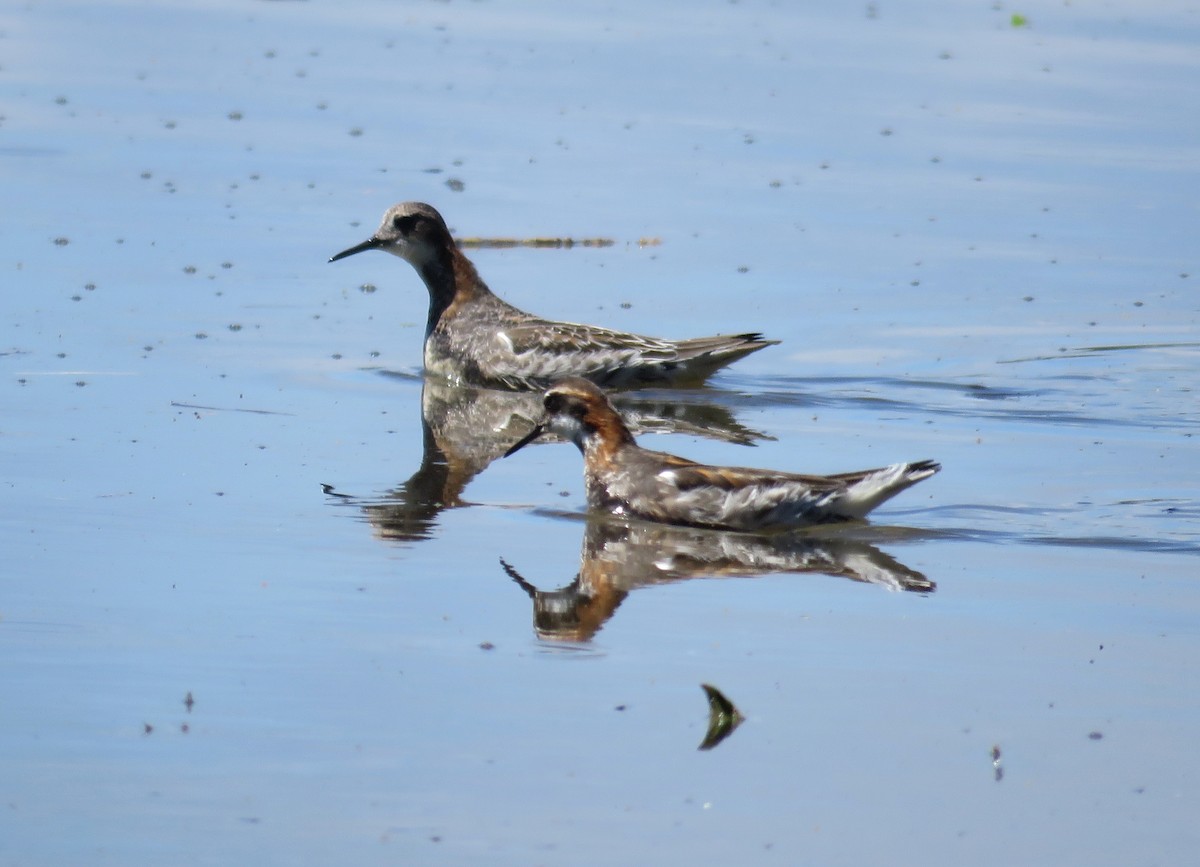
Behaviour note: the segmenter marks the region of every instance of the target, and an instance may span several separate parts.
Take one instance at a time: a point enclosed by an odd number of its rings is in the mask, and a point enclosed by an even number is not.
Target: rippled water
[[[0,11],[6,337],[0,344],[0,539],[8,566],[0,608],[0,749],[5,769],[0,864],[461,863],[1182,863],[1196,848],[1195,683],[1200,654],[1196,209],[1200,124],[1190,106],[1200,75],[1198,10],[1182,2],[1079,4],[729,4],[546,8],[487,3],[60,3]],[[584,515],[579,453],[552,442],[496,460],[527,429],[536,398],[448,388],[419,376],[424,290],[404,262],[371,253],[329,266],[327,256],[363,239],[389,204],[406,198],[433,202],[462,236],[612,238],[612,247],[471,250],[482,275],[506,299],[541,314],[673,337],[756,328],[781,341],[693,390],[622,394],[622,407],[648,445],[705,461],[826,473],[934,457],[944,471],[884,506],[872,524],[772,539],[611,523]],[[717,687],[746,718],[713,747],[704,683]]]

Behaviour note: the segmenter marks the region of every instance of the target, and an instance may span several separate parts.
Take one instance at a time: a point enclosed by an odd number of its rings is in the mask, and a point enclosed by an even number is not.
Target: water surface
[[[1197,9],[1185,2],[1002,5],[977,3],[575,5],[569,10],[490,3],[52,3],[1,12],[6,327],[0,350],[1,538],[8,567],[0,609],[0,753],[5,763],[0,862],[8,864],[450,863],[1177,864],[1196,850],[1198,587],[1196,206],[1200,121],[1188,110],[1200,79]],[[881,509],[872,525],[773,544],[586,520],[578,453],[553,443],[494,460],[531,414],[528,403],[435,390],[419,377],[425,293],[408,265],[380,254],[324,261],[365,236],[392,202],[431,201],[463,236],[613,238],[611,248],[472,250],[483,277],[506,299],[540,314],[671,336],[758,329],[782,341],[692,391],[637,394],[626,405],[651,445],[701,460],[828,473],[929,456],[946,469]],[[717,748],[700,752],[709,717],[701,682],[718,686],[747,717]]]

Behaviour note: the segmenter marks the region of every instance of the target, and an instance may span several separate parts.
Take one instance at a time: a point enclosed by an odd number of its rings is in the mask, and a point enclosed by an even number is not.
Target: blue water
[[[1197,205],[1200,15],[1187,3],[949,3],[513,6],[495,3],[40,3],[0,12],[5,335],[0,342],[0,539],[7,566],[0,603],[0,864],[778,863],[1077,864],[1181,863],[1195,850],[1200,596]],[[540,314],[672,337],[758,329],[781,341],[689,392],[655,391],[632,399],[650,445],[701,460],[826,473],[934,457],[945,470],[882,508],[872,523],[811,544],[752,546],[715,535],[625,533],[585,519],[579,453],[551,443],[491,462],[524,428],[530,404],[426,391],[419,374],[426,296],[414,272],[392,256],[327,257],[367,236],[388,204],[409,198],[434,203],[461,236],[612,238],[610,248],[472,250],[470,256],[499,295]],[[714,750],[698,751],[709,720],[702,682],[721,688],[747,720]]]

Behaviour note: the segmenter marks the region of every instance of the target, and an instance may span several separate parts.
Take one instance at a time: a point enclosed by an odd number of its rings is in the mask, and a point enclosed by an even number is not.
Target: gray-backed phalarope
[[[584,455],[587,501],[590,509],[671,524],[755,532],[798,528],[815,524],[861,519],[892,496],[941,470],[938,463],[928,460],[830,476],[804,475],[757,469],[709,466],[665,453],[641,449],[617,412],[599,387],[583,379],[573,378],[556,383],[544,395],[544,415],[532,431],[505,452],[509,456],[547,431],[572,439]]]
[[[587,325],[546,320],[521,311],[491,293],[468,258],[458,249],[441,215],[428,204],[407,201],[388,209],[379,228],[370,238],[331,257],[331,262],[371,249],[381,249],[401,257],[413,265],[426,284],[430,300],[424,347],[425,370],[453,381],[514,389],[541,389],[560,377],[581,376],[609,387],[625,387],[643,384],[697,384],[721,367],[777,341],[764,339],[760,333],[749,333],[670,341]]]

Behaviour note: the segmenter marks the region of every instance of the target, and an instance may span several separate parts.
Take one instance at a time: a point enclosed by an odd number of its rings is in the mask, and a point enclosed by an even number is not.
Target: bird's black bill
[[[371,238],[361,243],[342,251],[329,258],[328,262],[334,262],[339,260],[364,251],[377,248],[381,246],[382,242],[375,238]]]
[[[506,451],[503,456],[508,457],[539,437],[546,431],[544,425],[540,424],[533,428],[530,432]]]

